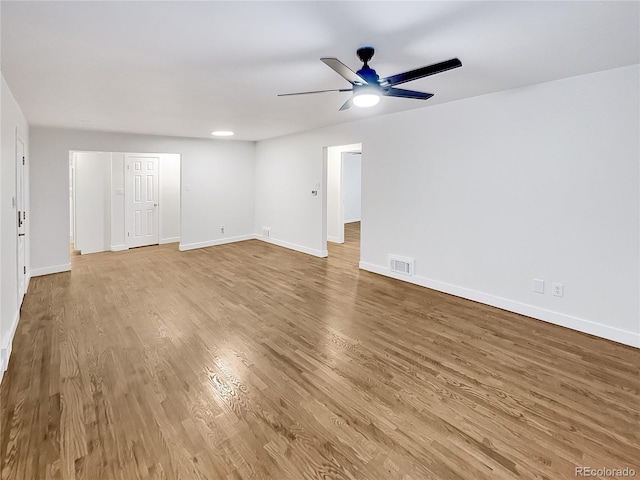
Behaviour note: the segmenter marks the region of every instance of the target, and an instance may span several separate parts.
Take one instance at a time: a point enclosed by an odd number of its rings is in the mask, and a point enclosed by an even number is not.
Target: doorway
[[[362,164],[362,144],[350,144],[348,145],[328,147],[326,151],[327,171],[326,183],[327,187],[326,196],[326,238],[327,242],[342,244],[347,242],[353,245],[357,242],[358,252],[360,244]]]
[[[70,213],[72,220],[71,231],[75,252],[81,254],[109,251],[114,252],[142,246],[180,242],[180,168],[181,159],[179,154],[161,154],[72,151],[70,155],[70,184],[71,192]]]

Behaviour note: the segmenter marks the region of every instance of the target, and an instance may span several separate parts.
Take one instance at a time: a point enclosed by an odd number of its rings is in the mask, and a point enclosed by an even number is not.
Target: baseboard
[[[314,256],[324,258],[328,256],[328,250],[317,250],[273,238],[266,238],[256,234],[250,234],[211,241],[188,244],[179,244],[179,250],[183,251],[238,242],[247,240],[256,239],[279,246]]]
[[[117,252],[121,251],[128,250],[128,247],[125,245],[116,245],[110,247],[111,252]]]
[[[4,339],[0,339],[0,382],[2,381],[2,377],[8,366],[9,360],[12,350],[12,345],[15,334],[19,320],[19,310],[15,315],[13,321]]]
[[[317,257],[324,258],[328,256],[328,250],[317,250],[284,241],[271,238],[267,238],[257,234],[254,238],[269,243],[286,248]]]
[[[387,268],[361,261],[358,266],[364,270],[428,288],[495,307],[575,330],[638,348],[640,348],[640,333],[624,330],[568,315],[477,291],[420,276],[407,276],[389,271]]]
[[[346,224],[359,222],[362,220],[360,219],[354,219],[350,220],[344,220],[344,222],[342,223]]]
[[[58,265],[48,267],[36,268],[31,270],[31,276],[33,277],[40,276],[69,271],[71,270],[71,262],[66,264]]]
[[[9,358],[11,353],[11,349],[0,348],[0,384],[1,384],[4,374],[6,371],[8,367]]]
[[[180,237],[179,236],[177,237],[172,237],[161,239],[160,238],[159,244],[163,244],[176,243],[180,241]]]
[[[179,251],[184,251],[215,246],[243,241],[253,239],[255,239],[255,235],[253,234],[232,237],[209,241],[187,244],[179,244]]]
[[[344,244],[344,239],[341,240],[340,238],[331,236],[327,236],[327,241],[334,243]]]

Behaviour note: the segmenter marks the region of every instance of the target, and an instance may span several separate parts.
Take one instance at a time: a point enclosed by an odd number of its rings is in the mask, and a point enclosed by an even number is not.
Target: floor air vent
[[[413,275],[414,271],[414,259],[392,255],[389,255],[389,267],[392,272],[400,273],[406,275]]]

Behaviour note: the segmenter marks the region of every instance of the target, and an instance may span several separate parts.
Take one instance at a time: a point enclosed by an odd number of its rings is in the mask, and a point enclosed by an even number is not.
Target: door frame
[[[343,173],[344,169],[343,164],[343,153],[351,152],[352,153],[362,153],[362,143],[353,143],[351,144],[329,146],[323,148],[323,194],[324,198],[323,205],[322,223],[323,241],[324,239],[323,247],[326,251],[327,240],[334,243],[344,243],[344,210]],[[339,156],[340,174],[339,196],[340,196],[339,204],[340,216],[339,222],[341,225],[337,236],[329,236],[329,223],[328,219],[329,215],[329,197],[330,181],[329,168],[330,158],[336,154]]]
[[[17,303],[19,308],[22,304],[23,300],[28,288],[27,259],[27,227],[25,183],[26,151],[26,144],[16,128],[15,159],[15,188],[16,234],[16,269],[17,291]],[[22,237],[22,256],[20,250],[20,237]],[[22,155],[20,155],[20,144],[22,147]]]

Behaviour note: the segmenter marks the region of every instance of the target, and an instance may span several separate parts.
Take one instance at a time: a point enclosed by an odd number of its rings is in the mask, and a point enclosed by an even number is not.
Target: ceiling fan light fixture
[[[354,93],[353,98],[353,104],[356,106],[365,108],[374,106],[378,104],[380,100],[380,96],[376,90],[372,88],[361,87],[358,91]]]
[[[395,87],[398,85],[450,70],[462,66],[462,62],[456,58],[382,78],[368,64],[374,54],[374,48],[370,46],[365,46],[358,49],[356,53],[359,59],[363,62],[363,67],[356,72],[352,70],[336,58],[324,57],[320,60],[350,83],[353,88],[343,89],[319,90],[286,94],[282,94],[278,96],[302,95],[329,92],[353,92],[352,96],[338,109],[341,111],[347,110],[353,106],[362,107],[372,107],[378,104],[381,96],[411,99],[427,100],[435,95],[431,93],[409,90]]]

